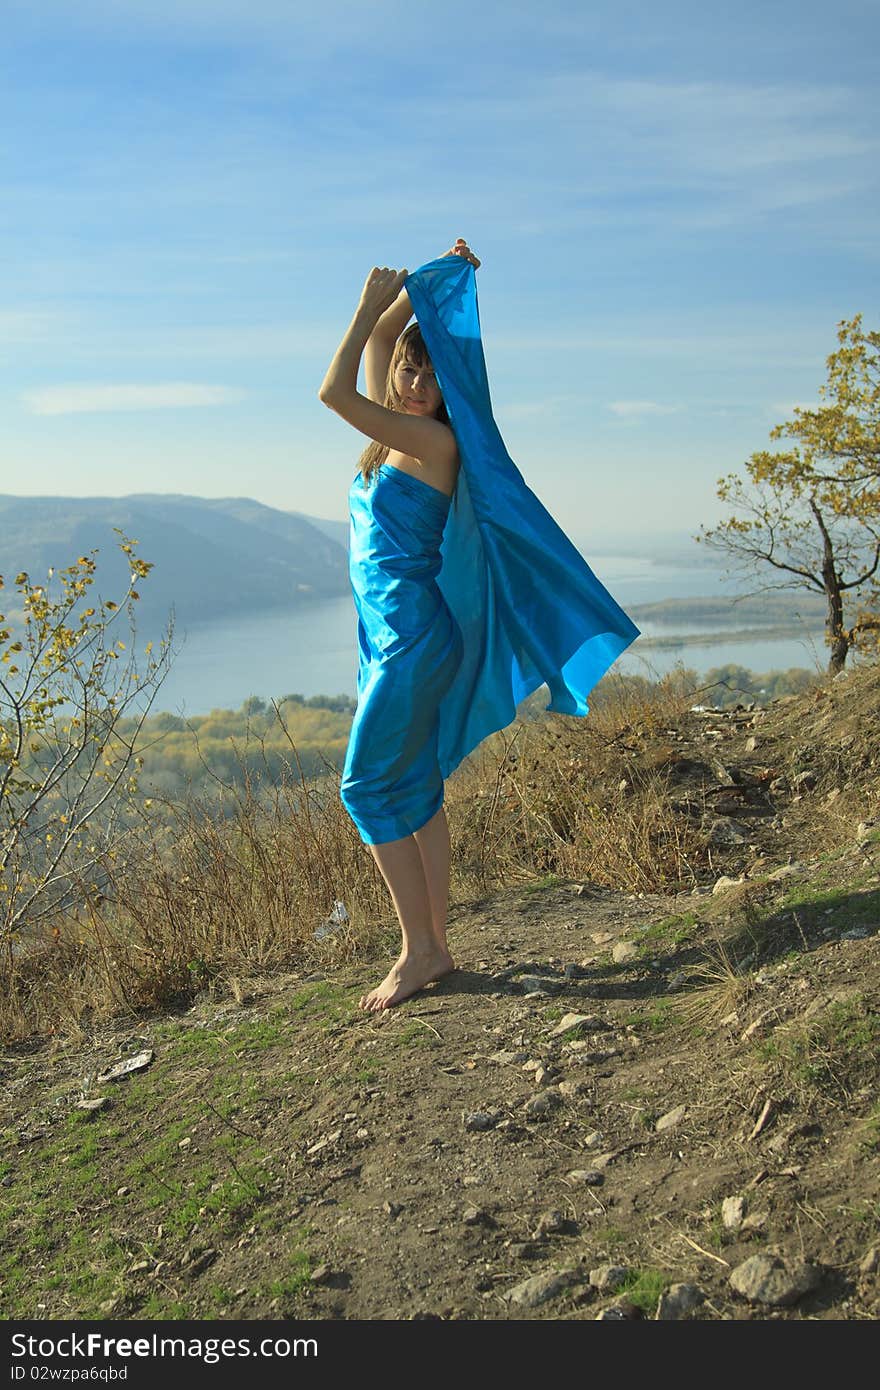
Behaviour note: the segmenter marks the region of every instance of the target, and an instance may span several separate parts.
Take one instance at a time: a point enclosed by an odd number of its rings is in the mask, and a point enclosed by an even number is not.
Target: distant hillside
[[[103,595],[110,596],[126,583],[127,570],[116,547],[115,526],[139,541],[139,555],[156,566],[140,590],[139,627],[145,633],[159,628],[172,607],[182,625],[254,610],[304,605],[348,593],[348,559],[344,546],[305,517],[271,508],[247,498],[207,499],[189,496],[140,494],[119,498],[20,497],[0,495],[0,572],[25,569],[35,578],[98,546],[100,550],[98,578]]]

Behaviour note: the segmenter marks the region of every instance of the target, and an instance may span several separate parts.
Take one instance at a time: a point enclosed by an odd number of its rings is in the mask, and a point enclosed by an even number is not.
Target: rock
[[[525,1053],[502,1051],[492,1054],[488,1059],[491,1063],[502,1066],[515,1064],[525,1060]]]
[[[623,1286],[629,1274],[629,1267],[610,1265],[601,1265],[589,1272],[589,1284],[602,1292],[613,1293]]]
[[[154,1059],[154,1054],[152,1050],[147,1050],[129,1058],[107,1071],[97,1076],[97,1084],[101,1085],[107,1082],[120,1080],[136,1072],[144,1069],[150,1065]]]
[[[589,1088],[588,1083],[568,1080],[559,1083],[558,1089],[560,1094],[567,1099],[574,1099],[589,1092]]]
[[[178,1149],[182,1151],[189,1149],[192,1145],[192,1137],[185,1137],[178,1141]]]
[[[768,881],[776,881],[802,873],[806,866],[800,861],[796,861],[792,863],[780,866],[767,875]]]
[[[721,1210],[722,1222],[725,1228],[732,1231],[738,1230],[742,1224],[746,1213],[746,1202],[741,1196],[731,1196],[724,1199]]]
[[[745,827],[729,817],[719,817],[713,819],[710,824],[707,837],[709,844],[723,846],[740,845],[746,841],[747,835]]]
[[[327,1263],[321,1263],[310,1273],[310,1282],[317,1285],[328,1283],[332,1276],[332,1267]]]
[[[547,1119],[562,1103],[562,1097],[556,1089],[546,1089],[527,1102],[525,1108],[526,1118],[537,1119]]]
[[[872,832],[876,824],[875,819],[870,819],[859,823],[856,833],[856,838],[859,843],[863,843],[871,838]]]
[[[734,1290],[749,1301],[770,1306],[789,1306],[819,1285],[822,1273],[815,1266],[801,1262],[789,1265],[779,1257],[766,1254],[759,1254],[749,1258],[731,1272],[728,1281]]]
[[[872,929],[867,927],[856,927],[844,932],[840,936],[839,940],[857,940],[864,939],[872,935]]]
[[[749,753],[754,752],[758,746],[758,739],[753,735],[746,740],[745,747],[745,751]]]
[[[861,1275],[867,1276],[877,1272],[880,1267],[880,1246],[872,1246],[859,1263],[859,1271]]]
[[[604,1174],[596,1168],[591,1169],[575,1169],[568,1172],[567,1177],[573,1182],[589,1186],[601,1186],[604,1182]]]
[[[673,1285],[660,1296],[655,1316],[656,1320],[677,1320],[683,1318],[697,1306],[704,1301],[705,1295],[699,1287],[688,1283],[679,1283]]]
[[[686,1113],[686,1105],[679,1105],[662,1116],[657,1120],[654,1127],[656,1132],[661,1133],[665,1132],[677,1126],[684,1117]]]
[[[532,1276],[508,1291],[505,1297],[507,1301],[521,1307],[534,1308],[546,1303],[571,1286],[578,1278],[578,1272],[574,1270],[563,1270],[546,1272]]]
[[[476,1111],[464,1114],[463,1121],[465,1130],[473,1132],[490,1130],[497,1125],[501,1115],[498,1111],[486,1112]]]
[[[585,1135],[582,1141],[585,1147],[590,1148],[596,1148],[602,1143],[603,1137],[602,1132],[595,1130]]]
[[[219,1251],[213,1247],[203,1248],[195,1247],[185,1255],[184,1263],[187,1274],[191,1277],[196,1277],[212,1264],[218,1257]]]
[[[597,931],[590,933],[591,940],[597,945],[604,945],[613,940],[613,934],[607,931]]]
[[[110,1100],[106,1097],[98,1097],[89,1099],[83,1099],[78,1102],[75,1108],[93,1114],[98,1112],[106,1108],[110,1105]]]
[[[633,943],[625,941],[620,941],[615,943],[612,949],[612,959],[614,963],[619,964],[627,963],[637,958],[639,953],[637,948]]]
[[[744,878],[735,879],[723,874],[714,884],[712,890],[712,895],[718,895],[744,882]]]
[[[586,1015],[575,1013],[567,1013],[551,1031],[549,1035],[551,1038],[559,1036],[571,1029],[578,1028],[591,1032],[601,1030],[606,1026],[603,1020],[595,1015]]]
[[[633,1304],[626,1301],[622,1301],[602,1309],[596,1316],[596,1320],[634,1320],[642,1316],[640,1312]]]
[[[557,1209],[553,1209],[542,1214],[539,1219],[532,1237],[536,1240],[550,1234],[558,1234],[566,1230],[568,1223],[563,1213]]]
[[[791,785],[795,791],[800,792],[811,789],[818,783],[818,775],[813,769],[807,769],[795,775],[792,779]]]
[[[390,1219],[394,1219],[405,1209],[401,1203],[393,1202],[386,1200],[382,1205],[382,1210]]]
[[[486,1214],[483,1210],[475,1206],[469,1206],[463,1211],[462,1220],[465,1225],[474,1226],[482,1223],[485,1219]]]
[[[561,982],[554,978],[532,975],[521,975],[513,983],[521,992],[531,995],[539,995],[548,994],[558,991],[561,986]]]

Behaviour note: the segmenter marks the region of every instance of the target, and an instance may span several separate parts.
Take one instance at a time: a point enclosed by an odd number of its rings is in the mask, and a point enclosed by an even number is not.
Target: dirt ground
[[[683,804],[708,797],[717,819],[717,787],[727,784],[750,833],[719,849],[712,875],[685,894],[634,895],[549,877],[452,908],[449,937],[459,970],[386,1014],[362,1014],[356,1000],[383,975],[397,946],[389,928],[386,952],[282,979],[233,981],[231,998],[203,998],[179,1014],[119,1024],[85,1041],[10,1047],[3,1056],[0,1307],[11,1318],[587,1319],[683,1316],[698,1319],[874,1319],[880,1312],[880,996],[878,968],[880,829],[864,809],[876,784],[877,683],[726,718],[693,714],[643,752],[656,760],[667,746],[681,771]],[[140,1054],[140,1067],[118,1081],[104,1077],[113,1065]],[[760,723],[759,748],[745,747]]]

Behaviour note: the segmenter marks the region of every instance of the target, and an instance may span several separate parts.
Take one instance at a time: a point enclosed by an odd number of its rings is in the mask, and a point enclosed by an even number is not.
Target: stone
[[[602,1030],[605,1026],[604,1021],[595,1015],[587,1015],[575,1013],[567,1013],[549,1033],[550,1038],[559,1036],[573,1028],[580,1028],[591,1032]]]
[[[485,1213],[481,1208],[471,1205],[465,1209],[462,1216],[462,1220],[465,1225],[474,1226],[482,1223],[485,1219]]]
[[[601,1292],[614,1293],[624,1285],[629,1274],[628,1267],[608,1264],[597,1267],[589,1272],[589,1284]]]
[[[554,1089],[546,1089],[527,1102],[525,1106],[526,1117],[534,1119],[547,1119],[562,1103],[562,1096]]]
[[[556,979],[533,975],[521,975],[514,982],[515,986],[525,994],[534,995],[541,995],[556,992],[561,986],[561,982]]]
[[[98,1112],[106,1108],[110,1105],[110,1101],[108,1097],[85,1098],[77,1102],[76,1108],[85,1112],[93,1114]]]
[[[712,887],[712,895],[718,895],[744,882],[743,877],[736,879],[722,874]]]
[[[484,1131],[494,1128],[498,1123],[500,1116],[497,1112],[485,1112],[478,1111],[465,1114],[463,1120],[465,1130],[472,1132]]]
[[[678,1320],[684,1317],[705,1300],[705,1295],[699,1287],[688,1283],[679,1283],[673,1285],[660,1296],[655,1316],[655,1320]]]
[[[880,1246],[873,1246],[866,1253],[859,1264],[859,1271],[861,1275],[868,1276],[877,1272],[880,1267]]]
[[[733,1270],[729,1277],[729,1283],[734,1290],[749,1301],[769,1306],[790,1306],[806,1294],[817,1287],[821,1280],[821,1273],[815,1266],[805,1263],[788,1264],[776,1255],[759,1254],[749,1258]]]
[[[568,1080],[565,1080],[559,1083],[558,1089],[560,1094],[567,1099],[574,1099],[589,1092],[589,1088],[588,1083]]]
[[[745,827],[731,817],[718,817],[713,819],[710,824],[707,837],[709,844],[721,846],[730,846],[744,844],[747,838]]]
[[[680,1105],[667,1112],[657,1120],[654,1127],[656,1132],[661,1133],[665,1132],[676,1127],[686,1114],[686,1105]]]
[[[738,1230],[741,1226],[745,1217],[746,1209],[745,1200],[739,1196],[731,1196],[724,1199],[721,1210],[722,1222],[725,1228],[732,1231]]]
[[[533,1236],[534,1239],[540,1239],[544,1236],[552,1234],[558,1234],[566,1230],[568,1223],[563,1213],[556,1208],[543,1213],[538,1220]]]
[[[625,941],[620,941],[615,943],[612,949],[612,959],[615,964],[625,964],[637,958],[639,953],[637,948],[633,943]]]
[[[127,1059],[97,1077],[97,1084],[102,1085],[108,1082],[120,1080],[149,1066],[155,1058],[152,1050],[146,1050]]]
[[[579,1277],[577,1271],[571,1270],[549,1271],[532,1276],[508,1291],[505,1297],[508,1302],[524,1308],[535,1308],[551,1300],[570,1287]]]
[[[604,1182],[604,1174],[596,1168],[591,1169],[578,1169],[570,1170],[567,1175],[570,1181],[588,1186],[601,1186]]]
[[[328,1283],[332,1276],[332,1269],[330,1265],[326,1263],[321,1263],[310,1273],[310,1282],[317,1285]]]

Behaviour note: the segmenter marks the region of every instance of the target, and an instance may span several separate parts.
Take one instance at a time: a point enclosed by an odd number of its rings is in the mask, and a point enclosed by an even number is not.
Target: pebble
[[[154,1054],[152,1050],[147,1050],[125,1060],[109,1070],[99,1075],[96,1080],[98,1085],[122,1079],[149,1066],[154,1061]]]
[[[683,1318],[704,1300],[705,1295],[699,1287],[688,1283],[681,1283],[673,1285],[661,1295],[655,1316],[656,1320],[677,1320]]]
[[[596,1168],[591,1169],[580,1169],[570,1170],[567,1175],[570,1180],[577,1183],[589,1186],[601,1186],[604,1182],[604,1174]]]
[[[525,1110],[527,1118],[545,1119],[562,1104],[562,1096],[554,1089],[546,1089],[526,1103]]]
[[[738,1230],[741,1226],[745,1217],[746,1207],[745,1200],[739,1196],[731,1196],[724,1199],[721,1210],[722,1222],[725,1228],[732,1231]]]
[[[546,1235],[553,1234],[558,1234],[566,1230],[568,1223],[563,1213],[556,1208],[543,1213],[538,1220],[533,1236],[534,1239],[539,1239]]]
[[[534,1308],[550,1300],[570,1287],[579,1277],[578,1272],[574,1270],[550,1271],[535,1275],[517,1285],[504,1296],[507,1301],[526,1308]]]
[[[95,1113],[106,1108],[110,1105],[110,1100],[106,1097],[98,1097],[96,1098],[80,1100],[75,1108],[91,1113]]]
[[[872,1246],[866,1253],[860,1262],[859,1267],[860,1274],[867,1276],[876,1272],[880,1266],[880,1246]]]
[[[735,1268],[729,1276],[729,1283],[734,1290],[751,1302],[772,1306],[790,1306],[805,1294],[816,1288],[821,1280],[821,1273],[815,1266],[801,1262],[790,1265],[777,1256],[760,1254],[751,1257]]]
[[[638,949],[633,943],[624,941],[618,941],[612,949],[612,959],[614,963],[619,964],[627,963],[635,959],[639,954]]]
[[[465,1225],[472,1226],[477,1225],[483,1222],[485,1218],[485,1212],[480,1208],[472,1205],[467,1207],[464,1211],[462,1216],[462,1220]]]
[[[613,1293],[623,1286],[629,1274],[628,1267],[608,1264],[597,1267],[589,1272],[589,1284],[603,1292]]]
[[[734,879],[728,876],[722,875],[715,883],[712,889],[712,896],[717,895],[727,890],[744,882],[743,878]]]
[[[476,1111],[464,1115],[463,1119],[465,1131],[484,1131],[495,1128],[501,1115],[497,1112],[486,1112]]]
[[[584,1028],[591,1032],[602,1030],[605,1026],[604,1021],[596,1015],[587,1015],[575,1013],[567,1013],[551,1031],[549,1037],[556,1037],[574,1028]]]
[[[660,1133],[665,1132],[675,1127],[684,1117],[686,1113],[686,1105],[680,1105],[667,1112],[657,1120],[654,1127],[656,1132]]]

